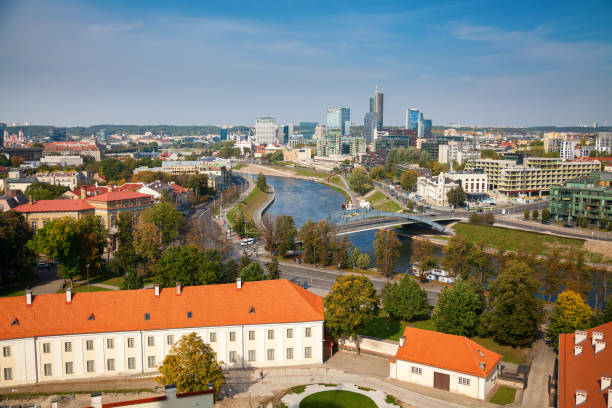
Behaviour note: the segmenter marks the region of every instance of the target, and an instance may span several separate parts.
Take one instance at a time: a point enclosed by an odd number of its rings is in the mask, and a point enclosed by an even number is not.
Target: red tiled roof
[[[0,298],[0,340],[5,339],[68,334],[199,327],[320,321],[324,320],[322,298],[284,279],[243,283],[239,290],[235,283],[214,285],[184,287],[180,296],[176,295],[176,288],[160,289],[160,297],[155,297],[153,289],[73,293],[71,304],[67,304],[63,293],[34,296],[31,306],[26,305],[25,296]],[[145,313],[149,313],[150,319],[145,321]],[[187,317],[188,311],[192,311],[192,318]],[[19,323],[15,325],[10,324],[16,319]],[[93,320],[88,320],[93,313]]]
[[[175,183],[171,183],[170,185],[173,191],[178,194],[181,193],[185,193],[189,191],[189,189],[181,186]]]
[[[576,401],[575,396],[577,390],[587,391],[587,400],[579,406],[583,408],[607,407],[606,402],[607,389],[601,392],[600,388],[601,376],[612,376],[612,322],[587,330],[587,338],[578,344],[582,346],[582,352],[576,356],[574,355],[575,333],[560,335],[558,380],[559,388],[558,408],[574,407]],[[603,339],[606,343],[605,348],[595,355],[592,337],[593,332],[603,332]]]
[[[148,197],[150,198],[153,196],[146,194],[144,194],[132,191],[112,191],[89,198],[88,197],[88,201],[105,202],[124,200],[142,198]]]
[[[394,360],[402,360],[441,368],[472,375],[486,378],[501,360],[502,356],[485,348],[477,343],[465,337],[409,327],[406,327],[404,332],[405,340],[404,346],[399,348]],[[480,363],[485,363],[485,369],[480,368]]]
[[[87,210],[92,210],[95,208],[84,200],[78,199],[58,199],[56,200],[40,200],[33,203],[24,204],[14,208],[14,210],[23,213],[50,212],[71,212]]]

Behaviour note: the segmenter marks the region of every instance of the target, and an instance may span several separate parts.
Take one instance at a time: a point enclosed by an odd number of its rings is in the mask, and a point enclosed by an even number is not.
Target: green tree
[[[223,266],[218,252],[214,249],[202,250],[194,246],[187,245],[182,247],[172,247],[165,250],[162,255],[154,270],[157,282],[163,287],[174,287],[177,281],[186,286],[204,285],[217,283],[219,278],[223,271]]]
[[[415,271],[415,276],[422,280],[426,279],[426,272],[430,269],[437,267],[439,263],[439,259],[435,255],[435,246],[429,239],[423,239],[419,240],[412,240],[412,250],[411,263],[418,263],[417,271]]]
[[[276,256],[273,256],[270,263],[267,266],[267,279],[271,280],[275,280],[280,278],[280,269],[278,259]]]
[[[150,272],[162,253],[162,238],[161,233],[156,225],[144,222],[141,214],[141,221],[135,227],[135,240],[134,245],[136,252],[145,262],[147,266],[147,270]]]
[[[540,283],[535,277],[535,271],[529,265],[521,261],[511,260],[506,263],[503,271],[490,286],[489,303],[490,310],[487,315],[486,321],[489,329],[496,341],[514,346],[524,346],[532,343],[538,333],[538,326],[541,321],[543,310],[541,301],[535,297],[539,289]]]
[[[429,310],[429,306],[427,300],[427,293],[421,287],[416,280],[406,273],[401,279],[399,283],[386,284],[383,290],[382,297],[383,309],[392,317],[399,320],[410,321],[427,317]]]
[[[603,310],[602,319],[602,324],[612,322],[612,299],[608,299]]]
[[[87,272],[94,274],[101,272],[103,264],[103,255],[107,242],[107,232],[99,216],[87,216],[75,222],[77,237],[78,235],[77,250],[80,273],[84,276]]]
[[[391,229],[382,229],[375,232],[375,240],[373,244],[375,251],[377,268],[386,278],[390,277],[393,273],[394,267],[399,255],[399,250],[401,244],[397,237],[395,232]]]
[[[538,220],[539,216],[539,213],[537,209],[534,209],[532,212],[532,217],[534,220]]]
[[[544,276],[543,280],[544,282],[544,294],[550,302],[554,294],[557,294],[564,280],[563,271],[560,264],[560,260],[561,256],[560,252],[557,248],[553,248],[552,251],[545,255],[545,261],[543,262]]]
[[[102,160],[99,164],[99,170],[101,174],[105,177],[107,181],[118,180],[122,177],[126,169],[124,163],[117,159],[113,158],[107,158]]]
[[[331,290],[323,301],[325,308],[325,320],[326,326],[336,337],[350,338],[356,335],[377,315],[379,308],[379,301],[372,283],[366,276],[350,275],[338,276]]]
[[[261,191],[266,191],[267,189],[267,183],[265,175],[263,173],[259,173],[258,178],[257,176],[256,187]]]
[[[162,248],[164,248],[174,239],[178,236],[179,230],[183,225],[185,221],[183,216],[172,204],[168,203],[160,202],[144,210],[141,216],[143,221],[155,225],[161,233],[162,243]]]
[[[458,279],[453,287],[443,289],[440,295],[437,307],[434,310],[432,317],[435,323],[436,330],[446,333],[470,337],[476,333],[483,307],[480,297],[464,280]]]
[[[246,255],[242,255],[238,266],[238,270],[241,271],[247,266],[251,264],[251,262],[250,258]]]
[[[525,210],[524,213],[524,218],[525,220],[529,220],[530,216],[530,214],[529,210]]]
[[[190,176],[188,180],[187,187],[192,189],[196,196],[196,200],[197,200],[209,193],[208,180],[208,176],[205,174],[196,174]]]
[[[24,193],[30,200],[38,201],[41,200],[53,200],[58,198],[64,193],[69,190],[68,187],[61,185],[56,185],[45,183],[40,182],[36,182],[29,185],[26,189]]]
[[[14,211],[0,212],[0,260],[0,284],[25,281],[31,279],[34,275],[34,263],[36,259],[36,254],[27,245],[34,235],[33,231],[26,221],[23,215]]]
[[[218,282],[221,283],[230,283],[235,282],[238,276],[239,271],[237,262],[233,259],[229,258],[224,264],[222,273],[219,277]]]
[[[466,194],[461,185],[453,188],[447,192],[447,197],[449,204],[453,206],[454,208],[458,208],[464,205],[466,198]]]
[[[308,220],[300,229],[297,236],[303,241],[303,254],[304,260],[308,263],[317,263],[323,265],[329,265],[333,257],[333,242],[334,233],[331,227],[326,220],[322,220],[317,223]]]
[[[590,308],[584,301],[581,295],[571,290],[566,290],[560,293],[555,304],[546,336],[557,352],[559,345],[559,335],[563,333],[571,333],[577,330],[586,330],[591,326],[592,312]]]
[[[372,179],[380,180],[385,178],[386,176],[386,171],[384,167],[382,166],[376,166],[372,168],[371,167],[370,174]]]
[[[406,170],[402,175],[400,181],[402,188],[406,190],[410,190],[414,188],[415,187],[417,182],[418,174],[416,170]]]
[[[240,271],[240,277],[242,282],[258,281],[265,280],[264,270],[259,262],[252,262]]]
[[[363,167],[355,167],[352,171],[351,176],[348,181],[351,189],[360,194],[364,194],[372,188],[370,175],[367,172]]]
[[[356,264],[359,268],[364,269],[368,267],[370,263],[370,258],[369,254],[365,253],[361,254],[359,254],[359,256],[357,258]]]
[[[448,244],[444,250],[444,255],[441,262],[445,269],[446,269],[454,276],[459,276],[466,279],[470,270],[470,263],[474,248],[473,243],[468,239],[458,235],[451,237]]]
[[[172,346],[170,352],[165,358],[159,369],[161,376],[156,378],[158,382],[163,385],[176,384],[178,392],[193,392],[207,389],[210,382],[217,394],[225,381],[221,365],[216,360],[216,354],[210,345],[205,343],[195,332],[189,334],[181,336],[180,340]]]

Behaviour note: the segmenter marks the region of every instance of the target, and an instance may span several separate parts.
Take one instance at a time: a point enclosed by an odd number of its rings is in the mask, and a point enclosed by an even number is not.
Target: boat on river
[[[424,272],[424,274],[429,281],[436,281],[445,283],[454,284],[457,279],[450,275],[448,271],[438,268],[432,268]],[[412,271],[415,275],[421,273],[420,267],[418,262],[412,263]]]

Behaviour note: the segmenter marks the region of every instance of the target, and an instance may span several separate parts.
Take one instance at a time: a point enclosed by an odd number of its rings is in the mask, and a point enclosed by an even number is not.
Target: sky
[[[296,1],[157,1],[153,0],[55,1],[0,0],[0,121],[67,126],[102,124],[253,125],[257,116],[274,116],[278,123],[309,121],[324,122],[326,107],[350,107],[352,121],[360,125],[377,85],[385,96],[384,125],[404,125],[405,109],[419,107],[434,125],[453,123],[482,126],[515,126],[599,124],[612,123],[612,0],[586,1],[409,1]]]

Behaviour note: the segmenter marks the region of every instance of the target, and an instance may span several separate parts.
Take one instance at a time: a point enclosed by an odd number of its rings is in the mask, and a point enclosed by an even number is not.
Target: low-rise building
[[[53,142],[44,144],[43,157],[52,156],[72,156],[91,157],[96,161],[100,161],[101,157],[101,152],[97,145],[94,143],[86,141],[80,141],[76,142]]]
[[[162,163],[162,167],[149,168],[147,167],[140,167],[134,170],[134,174],[144,171],[159,172],[167,174],[175,175],[206,174],[208,177],[208,187],[217,190],[223,190],[228,187],[231,176],[231,172],[226,170],[226,164],[220,161],[214,162],[203,160],[195,161],[166,161]]]
[[[49,221],[55,220],[67,217],[76,220],[95,215],[95,211],[94,207],[84,200],[40,200],[35,202],[21,205],[13,209],[24,215],[28,223],[35,230],[44,226]]]
[[[499,374],[502,356],[483,347],[467,337],[446,334],[428,330],[406,327],[400,341],[400,346],[390,365],[390,377],[398,380],[435,388],[469,396],[481,400],[486,399],[494,387]]]
[[[95,215],[101,217],[103,225],[112,233],[116,230],[116,223],[121,212],[131,212],[137,219],[143,210],[152,206],[152,197],[151,195],[130,191],[113,191],[112,188],[109,192],[92,197],[86,200],[95,210]],[[80,201],[78,200],[63,200],[66,201]]]
[[[0,326],[0,366],[4,370],[0,378],[0,387],[68,380],[111,378],[132,375],[155,374],[172,347],[183,335],[195,332],[214,350],[217,359],[226,368],[271,367],[323,363],[323,305],[322,298],[284,279],[263,281],[187,287],[164,288],[84,293],[47,294],[34,296],[28,289],[26,296],[0,298],[0,322],[8,322]]]
[[[549,209],[553,218],[558,221],[567,221],[571,222],[581,218],[587,219],[590,224],[597,224],[602,220],[612,220],[612,173],[600,173],[596,172],[585,178],[580,178],[568,181],[560,186],[551,186],[550,190]]]
[[[311,161],[312,157],[313,149],[309,147],[303,147],[299,148],[283,148],[283,161]]]
[[[0,196],[0,212],[8,211],[14,208],[24,204],[28,203],[28,200],[21,190],[9,190],[4,194]]]
[[[608,408],[612,406],[612,352],[612,348],[609,344],[612,340],[612,321],[585,331],[578,330],[573,333],[560,335],[559,344],[558,383],[557,408]]]
[[[89,171],[74,171],[72,172],[61,172],[37,173],[33,176],[40,182],[46,183],[54,185],[61,185],[67,187],[72,190],[77,188],[79,185],[88,183],[92,180]]]
[[[80,156],[74,155],[76,156],[67,156],[61,155],[63,156],[47,156],[40,159],[40,164],[46,164],[50,166],[59,166],[63,167],[68,166],[78,166],[83,164],[83,158]]]
[[[430,177],[417,177],[417,193],[420,198],[424,200],[427,204],[437,206],[449,206],[447,193],[454,188],[461,186],[465,192],[468,199],[477,199],[486,194],[488,190],[487,181],[487,175],[479,173],[446,173],[442,172],[438,176]]]

